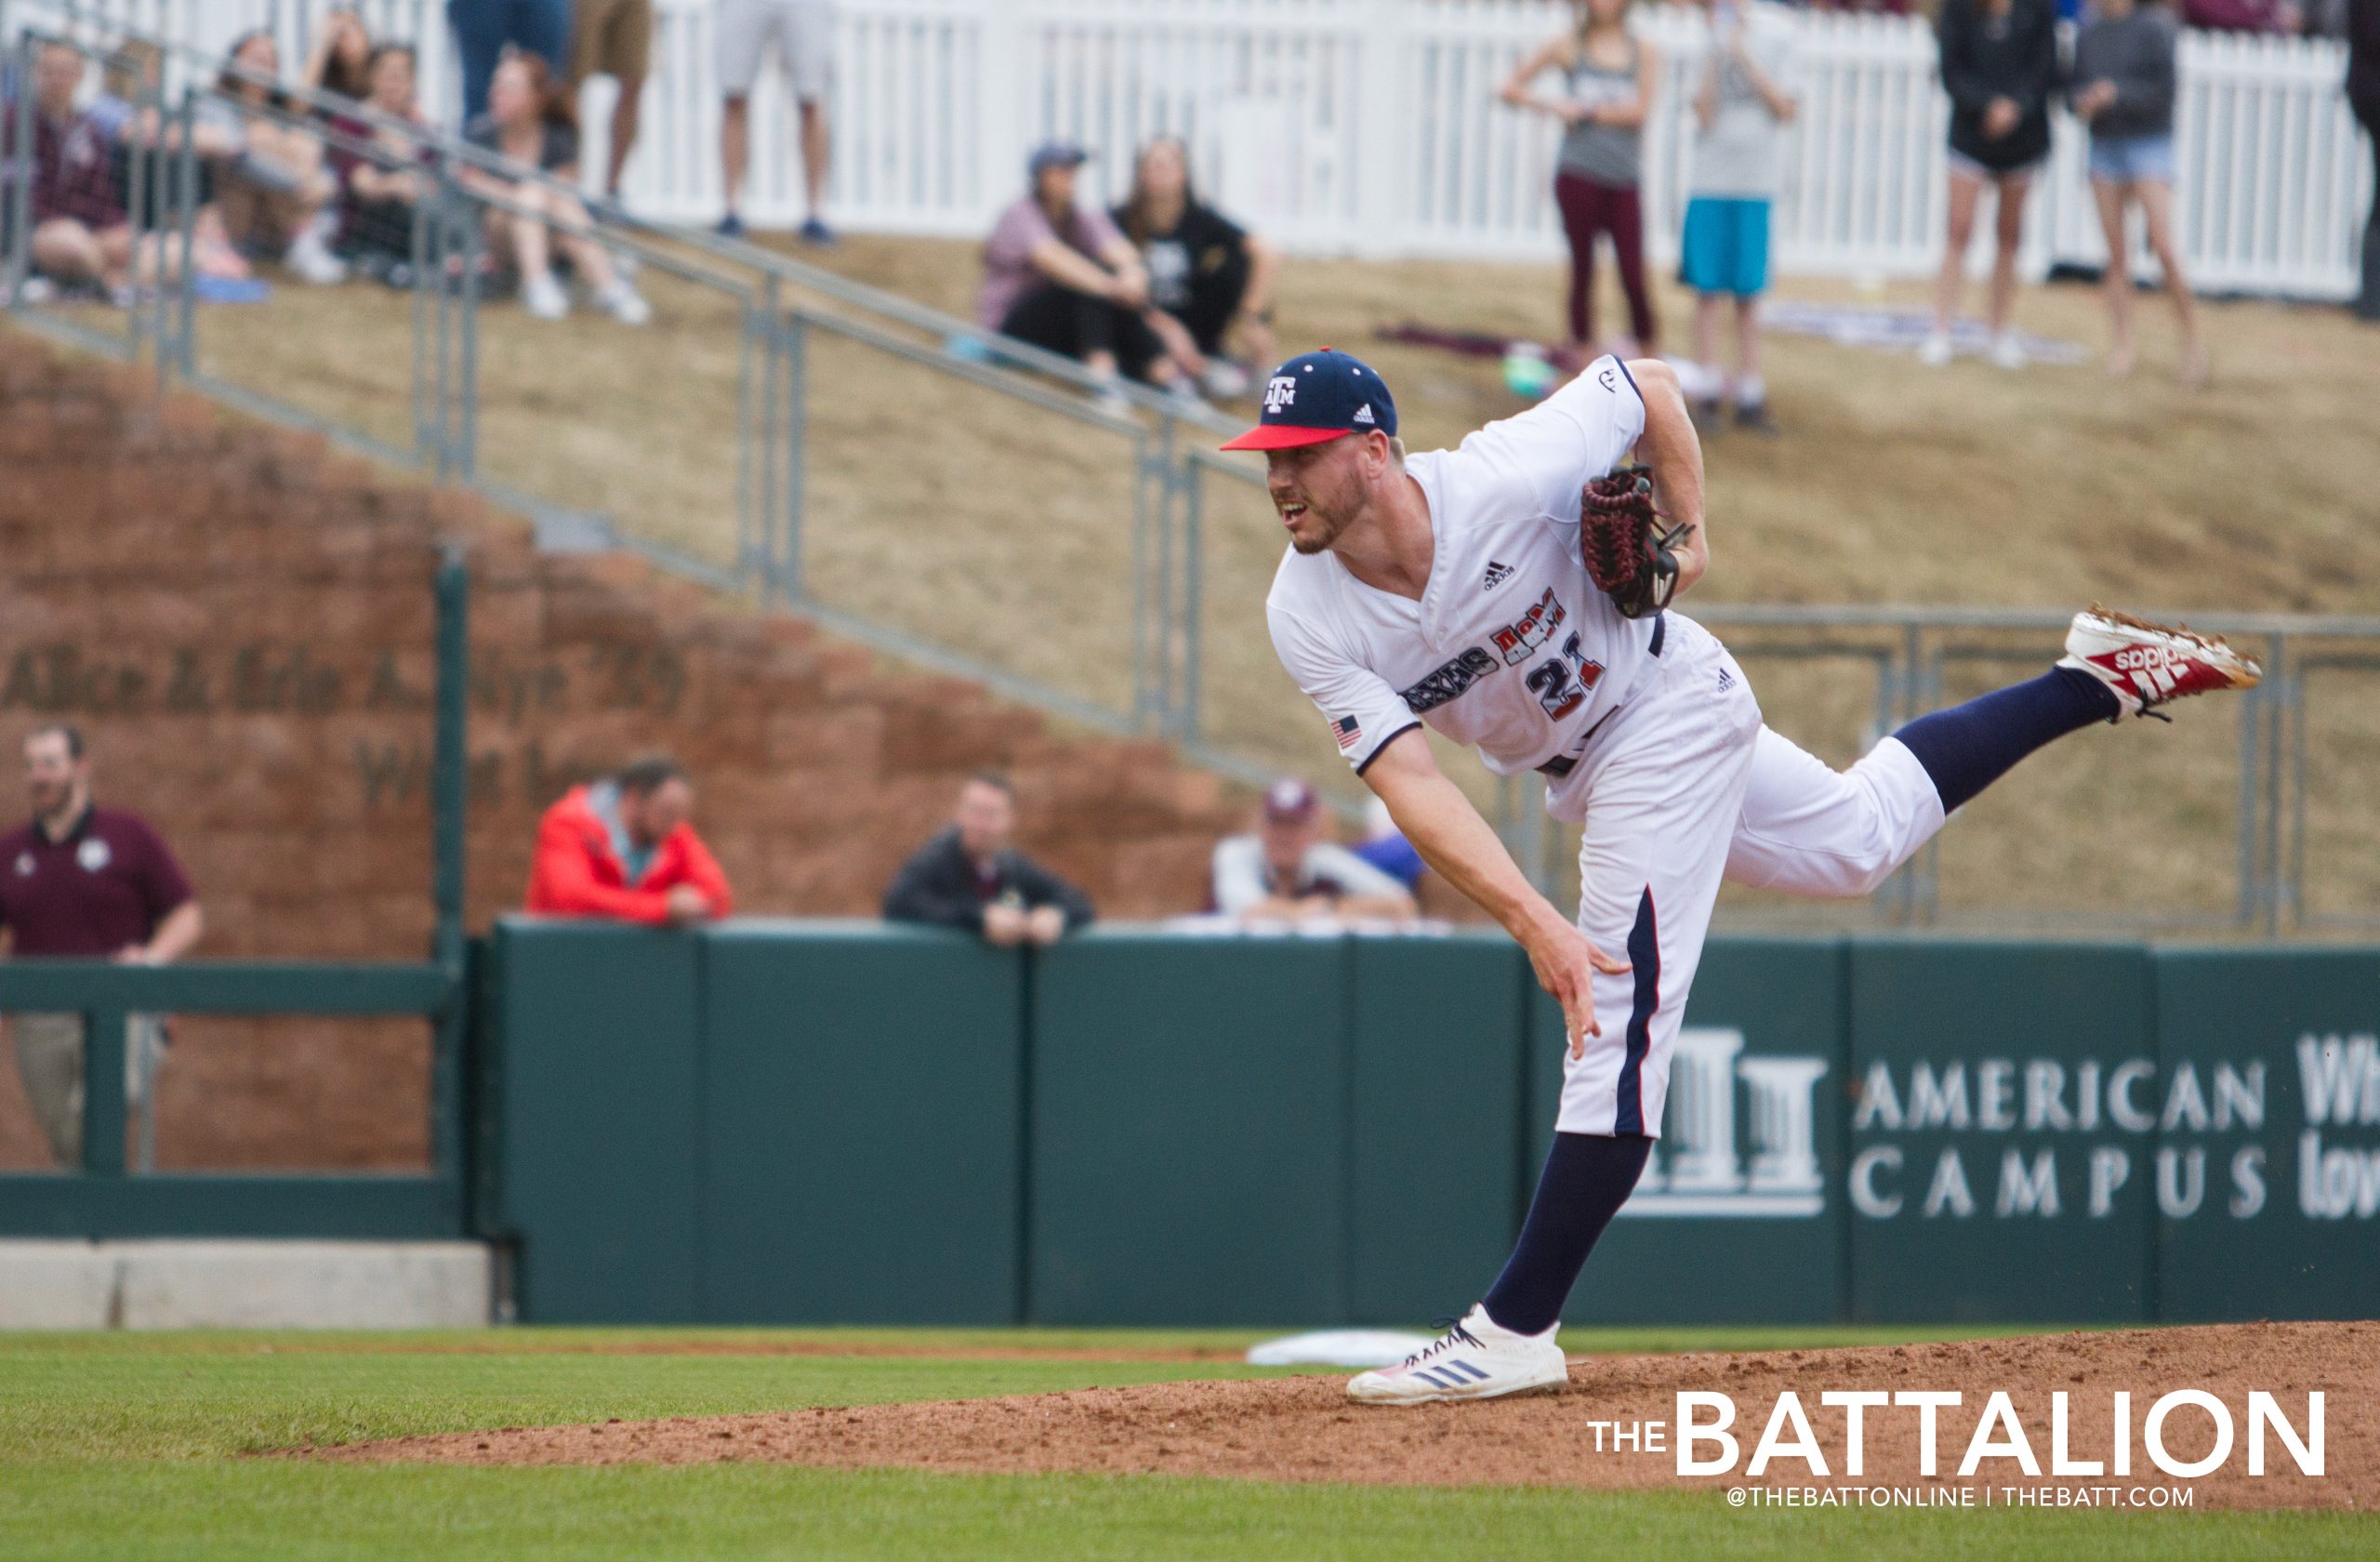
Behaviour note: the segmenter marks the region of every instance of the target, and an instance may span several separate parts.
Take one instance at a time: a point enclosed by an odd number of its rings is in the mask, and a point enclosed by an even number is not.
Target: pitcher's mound
[[[2192,1505],[2370,1508],[2380,1502],[2380,1322],[2267,1324],[2057,1335],[1853,1349],[1574,1358],[1567,1391],[1460,1405],[1385,1410],[1350,1405],[1339,1377],[1152,1384],[1034,1396],[416,1436],[309,1451],[329,1459],[513,1464],[686,1463],[747,1461],[984,1473],[1105,1472],[1391,1484],[1633,1487],[1666,1485],[1940,1489],[2088,1489],[2122,1492],[2188,1486]],[[1730,1472],[1694,1479],[1678,1475],[1677,1425],[1684,1391],[1727,1396],[1738,1450]],[[1924,1468],[1922,1410],[1888,1404],[1862,1409],[1861,1468],[1848,1468],[1846,1410],[1822,1404],[1825,1393],[1953,1391],[1961,1400],[1935,1411],[1936,1468]],[[1800,1452],[1780,1455],[1755,1477],[1747,1469],[1773,1417],[1779,1449],[1799,1439],[1779,1398],[1790,1391],[1804,1412],[1826,1474]],[[2265,1395],[2321,1475],[2301,1474],[2297,1455],[2250,1395]],[[2096,1474],[2056,1476],[2057,1458],[2101,1464]],[[2227,1443],[2229,1449],[2202,1476],[2175,1475]],[[2190,1401],[2158,1402],[2179,1390],[2213,1395],[2221,1410]],[[2105,1495],[2096,1505],[2145,1506],[2145,1498]],[[1983,1455],[1965,1477],[1958,1468],[1978,1446]],[[2011,1414],[1995,1416],[1993,1395],[2006,1394]],[[1725,1451],[1708,1441],[1694,1450],[1707,1460]],[[2067,1397],[2062,1436],[2053,1396]]]

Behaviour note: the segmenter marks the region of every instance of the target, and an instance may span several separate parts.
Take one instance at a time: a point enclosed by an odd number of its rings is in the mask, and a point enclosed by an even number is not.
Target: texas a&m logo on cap
[[[1260,424],[1223,446],[1226,450],[1276,451],[1322,444],[1349,435],[1377,431],[1393,436],[1398,431],[1394,396],[1374,371],[1349,354],[1327,348],[1285,361],[1268,379]]]

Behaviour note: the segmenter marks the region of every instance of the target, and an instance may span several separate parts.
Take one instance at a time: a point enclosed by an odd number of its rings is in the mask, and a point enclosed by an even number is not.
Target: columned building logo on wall
[[[1824,1212],[1824,1179],[1817,1145],[1817,1090],[1829,1066],[1821,1056],[1746,1054],[1742,1030],[1687,1026],[1673,1046],[1663,1136],[1635,1192],[1619,1212],[1623,1216],[1809,1218]]]
[[[1853,1092],[1844,1189],[1849,1211],[1869,1221],[2110,1217],[2128,1198],[2152,1198],[2155,1215],[2173,1222],[2205,1216],[2255,1219],[2280,1197],[2305,1220],[2371,1220],[2380,1215],[2380,1151],[2368,1132],[2380,1126],[2380,1041],[2360,1033],[2298,1036],[2285,1060],[1989,1057],[1868,1062]],[[1826,1177],[1818,1145],[1818,1093],[1831,1066],[1823,1056],[1747,1053],[1745,1033],[1735,1028],[1686,1027],[1673,1046],[1664,1133],[1636,1191],[1619,1213],[1639,1217],[1814,1219],[1827,1211]],[[2275,1068],[2290,1068],[2295,1091],[2271,1091]],[[2270,1095],[2296,1110],[2277,1120]]]

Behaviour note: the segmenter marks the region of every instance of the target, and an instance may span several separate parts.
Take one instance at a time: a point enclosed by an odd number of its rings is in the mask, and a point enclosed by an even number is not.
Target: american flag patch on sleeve
[[[1361,729],[1357,718],[1352,715],[1333,720],[1331,726],[1339,747],[1342,751],[1350,749],[1361,741]]]

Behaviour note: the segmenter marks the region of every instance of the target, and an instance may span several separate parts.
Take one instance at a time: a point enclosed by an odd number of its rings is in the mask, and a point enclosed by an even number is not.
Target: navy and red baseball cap
[[[1393,436],[1397,432],[1397,414],[1388,387],[1376,372],[1348,353],[1327,348],[1293,357],[1277,367],[1266,385],[1259,425],[1220,447],[1225,450],[1281,450],[1319,443],[1355,433],[1376,430]]]

